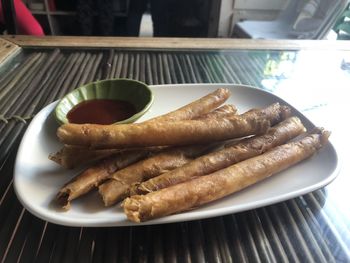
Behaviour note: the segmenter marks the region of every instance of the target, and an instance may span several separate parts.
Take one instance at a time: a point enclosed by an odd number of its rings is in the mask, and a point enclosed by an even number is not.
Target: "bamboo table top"
[[[348,190],[350,165],[346,158],[350,153],[347,133],[349,124],[347,120],[348,105],[347,92],[350,86],[350,45],[345,41],[289,41],[217,39],[143,38],[111,38],[55,37],[38,38],[22,36],[0,38],[0,256],[1,262],[131,262],[339,262],[350,262],[350,194]],[[151,84],[204,83],[241,83],[267,90],[283,98],[300,110],[317,125],[323,126],[332,131],[332,142],[338,151],[342,165],[340,173],[334,182],[327,186],[311,193],[280,203],[244,212],[202,220],[162,225],[131,227],[98,228],[70,227],[56,225],[37,218],[24,209],[17,198],[13,188],[13,169],[18,145],[32,117],[45,106],[58,99],[71,90],[85,83],[100,79],[120,77],[136,79]]]

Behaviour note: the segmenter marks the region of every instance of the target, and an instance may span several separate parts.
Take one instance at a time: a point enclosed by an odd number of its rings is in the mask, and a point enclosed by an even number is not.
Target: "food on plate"
[[[288,141],[304,132],[305,128],[298,117],[291,117],[284,121],[269,129],[266,134],[252,137],[236,142],[225,148],[202,156],[188,163],[181,167],[148,180],[138,185],[134,185],[131,189],[131,195],[144,194],[155,191],[183,182],[193,179],[193,178],[209,174],[244,160],[261,154],[275,147]]]
[[[199,116],[192,119],[197,119],[214,118],[221,118],[231,116],[236,114],[237,112],[237,108],[233,105],[227,104],[222,106],[210,112]]]
[[[149,151],[145,149],[143,150],[137,150],[126,152],[118,153],[102,161],[97,164],[92,166],[81,173],[75,177],[62,188],[59,191],[56,197],[59,204],[64,210],[68,210],[70,207],[70,202],[80,196],[88,192],[95,187],[105,180],[112,174],[116,171],[121,169],[149,155]]]
[[[61,141],[66,144],[77,145],[95,148],[115,148],[136,147],[174,145],[199,144],[214,141],[224,140],[251,135],[264,133],[269,128],[271,123],[286,117],[290,112],[289,108],[280,105],[277,103],[260,110],[256,109],[241,115],[236,115],[218,119],[208,118],[195,120],[147,122],[135,124],[105,125],[83,124],[64,124],[57,130],[57,135]]]
[[[291,109],[290,107],[285,105],[281,105],[278,103],[274,103],[262,109],[257,109],[255,108],[250,110],[240,115],[246,118],[267,118],[270,122],[271,126],[291,116]]]
[[[75,146],[69,145],[65,145],[57,152],[49,155],[49,159],[55,162],[65,168],[70,169],[74,168],[81,165],[97,161],[122,151],[119,149],[104,149],[90,150],[85,147]]]
[[[113,154],[115,155],[106,160],[103,160],[79,174],[64,186],[60,190],[56,197],[60,205],[67,211],[70,207],[70,201],[88,192],[98,186],[116,171],[125,167],[145,157],[150,153],[162,150],[165,147],[150,147],[128,151],[119,149],[90,149],[86,147],[66,144],[61,150],[56,153],[49,156],[49,159],[67,168],[72,168],[76,166],[105,158]],[[234,115],[237,110],[235,106],[231,105],[225,105],[210,112],[208,111],[221,104],[228,98],[230,92],[226,89],[218,89],[212,93],[169,114],[160,116],[162,120],[181,119],[193,116],[199,118],[206,119]],[[202,116],[197,116],[201,112],[206,113]],[[196,146],[198,149],[204,146]],[[204,105],[199,105],[202,101]]]
[[[129,195],[129,189],[132,184],[144,181],[176,168],[182,166],[211,148],[215,147],[215,145],[207,144],[206,145],[184,146],[182,147],[170,148],[131,165],[112,174],[107,181],[99,186],[99,192],[105,205],[108,206],[112,205],[120,201]]]
[[[123,203],[123,209],[128,219],[135,222],[140,222],[188,210],[221,198],[238,191],[281,171],[311,156],[320,148],[327,143],[330,133],[321,129],[312,132],[303,138],[293,142],[278,146],[263,154],[238,163],[208,175],[203,176],[144,195],[136,195],[125,199]]]
[[[244,118],[240,116],[234,116],[229,118],[219,119],[212,119],[190,120],[167,122],[155,122],[135,124],[107,125],[99,125],[85,124],[81,125],[75,124],[66,124],[61,126],[58,130],[57,134],[62,143],[83,146],[99,149],[108,148],[143,147],[152,146],[177,145],[195,144],[206,143],[212,141],[216,141],[263,133],[269,128],[270,122],[265,118]]]
[[[230,95],[229,89],[218,89],[213,92],[176,110],[140,123],[112,125],[84,124],[64,124],[57,129],[57,136],[64,146],[60,151],[48,157],[68,169],[84,163],[98,160],[61,188],[56,196],[56,200],[64,210],[69,210],[71,201],[97,188],[105,206],[110,206],[122,201],[123,209],[128,219],[135,222],[140,222],[188,210],[231,194],[281,171],[311,156],[328,141],[330,133],[319,128],[307,133],[300,119],[292,115],[292,109],[288,106],[274,103],[264,108],[252,108],[242,114],[237,114],[237,108],[233,105],[222,105]],[[302,134],[301,138],[294,138]]]
[[[163,121],[176,119],[179,120],[193,116],[198,119],[215,118],[221,118],[234,115],[237,112],[237,108],[233,105],[224,105],[209,112],[206,111],[217,105],[224,102],[227,98],[228,93],[226,89],[218,89],[218,90],[208,95],[203,97],[197,101],[189,104],[172,112],[171,114],[162,115],[156,118],[162,119]],[[120,151],[120,149],[92,149],[84,146],[64,145],[62,149],[55,153],[49,155],[49,159],[64,167],[70,169],[85,164],[105,158],[115,153]],[[198,103],[202,101],[207,105],[204,110],[200,111],[199,109],[200,105]],[[201,112],[207,112],[201,116],[197,114]],[[189,115],[192,111],[196,114]],[[183,113],[187,111],[187,115]]]
[[[57,199],[59,203],[64,209],[68,210],[70,206],[70,201],[88,192],[99,185],[110,177],[114,172],[142,159],[150,154],[164,149],[164,147],[149,147],[140,149],[122,150],[118,149],[92,150],[79,146],[65,145],[60,152],[48,157],[52,160],[55,161],[65,167],[71,168],[79,164],[85,163],[94,160],[98,160],[116,153],[119,153],[108,159],[104,160],[89,168],[74,178],[61,189],[57,195]],[[221,116],[225,116],[236,113],[235,106],[227,105],[205,115],[203,118],[212,118]],[[199,156],[194,153],[196,152],[202,152],[211,145],[207,145],[203,146],[199,145],[198,146],[184,147],[184,149],[188,152],[182,156]],[[172,163],[162,163],[158,168],[164,167],[158,171],[160,172],[170,168],[172,164],[174,169],[176,164],[181,165],[179,160]],[[156,174],[154,170],[154,177],[160,173]],[[113,184],[114,188],[117,183],[112,184]],[[178,154],[181,150],[177,150]]]
[[[225,88],[220,88],[207,95],[184,106],[176,110],[160,116],[151,119],[148,121],[154,121],[158,122],[163,121],[176,121],[188,119],[192,119],[196,118],[213,110],[222,104],[228,99],[230,95],[230,91]]]

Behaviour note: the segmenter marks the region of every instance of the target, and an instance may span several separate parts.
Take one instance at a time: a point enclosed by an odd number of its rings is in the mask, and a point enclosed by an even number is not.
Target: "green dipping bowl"
[[[89,83],[74,90],[62,98],[58,103],[55,109],[55,116],[59,124],[64,124],[69,123],[67,116],[68,112],[75,106],[83,101],[95,99],[112,99],[121,100],[129,102],[135,106],[136,113],[129,118],[115,123],[114,124],[130,123],[134,122],[146,113],[150,108],[153,102],[154,97],[152,92],[146,84],[139,81],[128,79],[109,79],[95,82]]]

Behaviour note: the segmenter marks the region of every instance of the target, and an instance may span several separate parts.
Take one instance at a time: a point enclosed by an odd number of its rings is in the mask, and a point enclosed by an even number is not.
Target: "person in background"
[[[146,12],[149,4],[149,1],[145,0],[130,0],[129,4],[128,15],[126,21],[126,31],[128,36],[139,36],[140,31],[140,27],[143,14]]]
[[[170,28],[169,24],[170,20],[169,13],[170,7],[172,0],[130,0],[129,5],[129,10],[126,24],[128,36],[139,36],[142,17],[149,7],[151,11],[153,26],[153,36],[160,37],[171,36]]]
[[[129,0],[127,18],[116,20],[113,14],[113,4],[117,1],[124,2],[119,0],[77,0],[76,8],[77,10],[77,20],[79,28],[78,33],[84,35],[100,35],[105,36],[112,35],[135,36],[139,36],[142,17],[145,12],[150,8],[153,25],[153,36],[158,37],[205,37],[207,33],[208,17],[209,8],[208,6],[209,0]]]
[[[142,16],[146,12],[148,7],[150,6],[153,24],[153,36],[158,37],[197,37],[206,35],[207,17],[207,14],[203,14],[203,10],[208,10],[208,5],[209,1],[205,0],[191,0],[193,1],[182,0],[130,0],[127,21],[127,32],[129,36],[139,36],[140,27]]]
[[[16,21],[17,29],[17,34],[27,35],[42,36],[44,35],[44,32],[41,26],[21,0],[14,0],[14,5]],[[2,4],[0,0],[0,24],[5,25],[5,21],[3,11]]]
[[[86,36],[96,35],[107,36],[114,35],[114,25],[113,4],[113,0],[77,0],[76,4],[78,25],[79,25],[79,33]]]

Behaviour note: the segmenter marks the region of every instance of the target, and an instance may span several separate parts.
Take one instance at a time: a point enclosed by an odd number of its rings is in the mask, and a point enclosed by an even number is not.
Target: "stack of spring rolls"
[[[223,105],[230,95],[229,90],[221,88],[179,109],[141,123],[112,125],[76,124],[65,124],[58,128],[57,136],[64,145],[60,151],[48,157],[68,169],[88,162],[92,163],[89,167],[70,181],[59,190],[56,198],[61,207],[66,210],[70,208],[71,201],[97,188],[105,207],[121,203],[127,218],[135,222],[140,222],[188,210],[229,195],[281,171],[311,156],[327,143],[330,133],[320,128],[307,132],[299,118],[292,115],[289,107],[275,103],[262,109],[252,109],[242,114],[238,114],[235,105]]]

